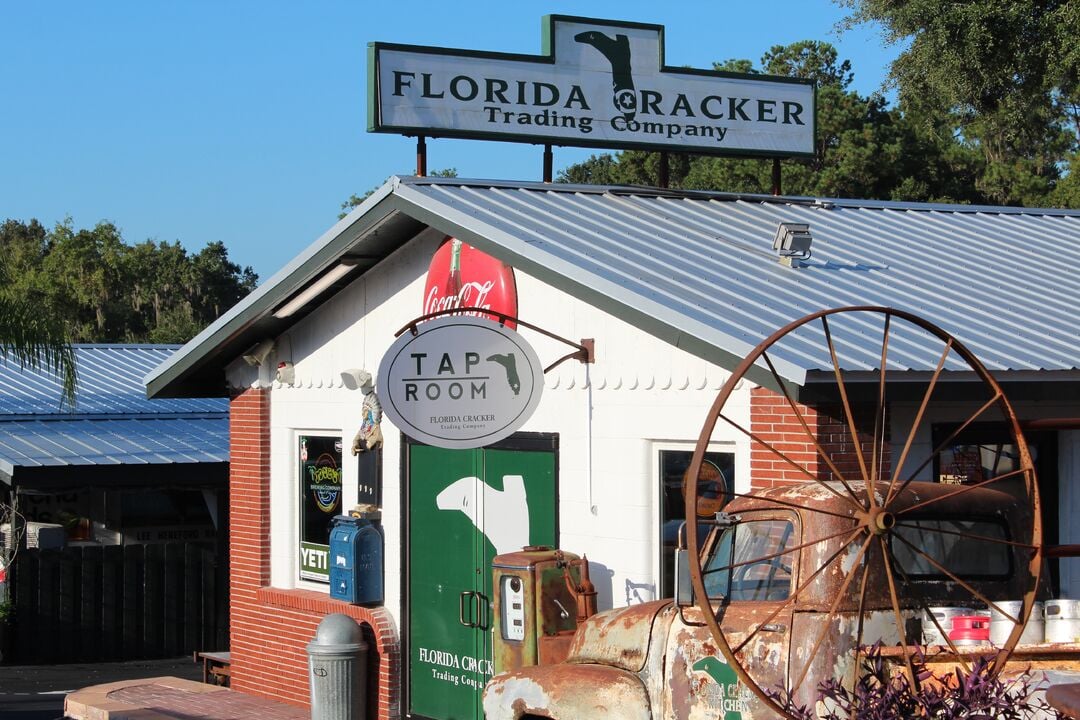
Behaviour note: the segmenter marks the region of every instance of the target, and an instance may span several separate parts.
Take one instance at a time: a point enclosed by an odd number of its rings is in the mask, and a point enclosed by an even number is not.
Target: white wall
[[[693,448],[708,409],[729,373],[642,333],[634,327],[518,272],[519,317],[574,342],[586,337],[596,340],[596,363],[589,366],[569,360],[546,376],[544,398],[523,431],[559,433],[560,545],[569,551],[587,554],[595,570],[601,608],[652,598],[658,583],[659,492],[658,449]],[[297,435],[305,433],[341,434],[345,447],[343,508],[355,505],[356,467],[347,449],[360,424],[361,392],[343,387],[340,371],[361,366],[375,376],[381,356],[404,324],[421,314],[423,286],[428,263],[442,236],[430,231],[411,242],[281,337],[267,367],[289,359],[295,364],[295,382],[291,387],[274,383],[271,395],[271,579],[274,587],[327,587],[297,580]],[[401,479],[399,435],[387,418],[383,421],[383,524],[386,546],[386,605],[400,623]],[[749,488],[748,440],[725,426],[713,435],[714,448],[737,451],[737,491]],[[518,328],[547,366],[572,348],[524,328]],[[749,427],[749,390],[747,386],[735,394],[726,414]],[[229,381],[238,387],[257,382],[254,371],[240,363],[230,368]]]

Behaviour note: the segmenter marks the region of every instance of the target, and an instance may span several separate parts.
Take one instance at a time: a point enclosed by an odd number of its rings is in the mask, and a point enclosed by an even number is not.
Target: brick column
[[[751,433],[809,471],[810,476],[784,460],[761,443],[753,442],[751,452],[751,490],[763,489],[783,485],[807,482],[817,477],[819,459],[813,443],[800,423],[795,413],[783,395],[762,387],[751,390]],[[817,411],[808,405],[796,404],[799,413],[812,431],[816,433],[818,424]]]
[[[400,673],[399,643],[393,617],[383,608],[363,608],[332,599],[324,592],[270,588],[270,391],[250,388],[233,397],[230,407],[230,623],[231,685],[234,689],[300,706],[309,706],[310,698],[306,645],[313,639],[319,622],[329,613],[345,613],[361,623],[368,646],[368,715],[381,720],[393,720],[400,715],[398,692]]]

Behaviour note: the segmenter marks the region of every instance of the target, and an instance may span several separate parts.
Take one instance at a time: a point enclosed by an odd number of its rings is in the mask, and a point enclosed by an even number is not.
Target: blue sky
[[[391,174],[411,174],[416,166],[414,139],[366,132],[366,47],[373,41],[538,54],[542,15],[556,13],[665,25],[666,64],[708,68],[715,59],[748,58],[757,63],[769,46],[813,38],[832,42],[853,65],[856,89],[865,94],[878,90],[895,49],[883,47],[875,27],[835,34],[834,27],[846,12],[828,0],[788,0],[777,2],[578,2],[517,0],[498,2],[354,2],[253,0],[122,0],[76,1],[35,0],[0,4],[0,98],[0,218],[38,219],[48,226],[69,216],[78,228],[106,220],[116,223],[128,243],[178,240],[192,252],[220,239],[235,263],[252,267],[264,281],[335,222],[343,200],[379,185]],[[540,180],[543,151],[531,145],[457,140],[429,141],[429,169],[454,167],[462,177]],[[555,148],[556,169],[586,158],[596,150]]]

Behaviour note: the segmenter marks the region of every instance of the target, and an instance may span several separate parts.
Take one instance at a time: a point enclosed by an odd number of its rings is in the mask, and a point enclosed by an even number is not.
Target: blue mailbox
[[[378,604],[383,602],[383,537],[377,514],[370,514],[365,517],[336,516],[332,521],[330,536],[330,563],[329,576],[331,596],[354,604]]]

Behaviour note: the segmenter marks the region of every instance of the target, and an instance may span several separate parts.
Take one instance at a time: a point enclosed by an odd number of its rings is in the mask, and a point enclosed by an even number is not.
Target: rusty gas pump
[[[552,664],[565,659],[572,638],[579,624],[596,612],[596,591],[589,578],[587,558],[545,546],[531,546],[520,551],[497,556],[493,559],[494,615],[493,662],[496,673],[528,666]]]

